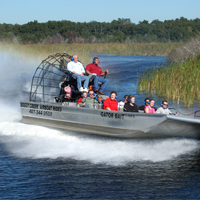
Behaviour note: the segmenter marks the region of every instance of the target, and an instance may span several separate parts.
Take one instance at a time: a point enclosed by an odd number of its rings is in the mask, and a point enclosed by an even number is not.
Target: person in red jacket
[[[95,73],[96,75],[94,79],[94,88],[95,92],[99,91],[100,92],[98,93],[102,95],[105,93],[103,93],[106,88],[107,88],[109,81],[101,76],[104,76],[107,72],[108,74],[108,70],[105,70],[105,72],[102,71],[101,67],[98,66],[99,62],[99,61],[98,57],[94,57],[93,59],[93,63],[87,65],[85,70],[88,75],[92,74],[90,73]],[[101,82],[102,83],[102,87],[101,85],[100,91],[99,88],[98,82]]]
[[[110,94],[110,98],[108,98],[103,102],[104,106],[103,104],[103,109],[106,110],[118,111],[118,103],[116,99],[117,95],[118,94],[114,91],[113,90]]]

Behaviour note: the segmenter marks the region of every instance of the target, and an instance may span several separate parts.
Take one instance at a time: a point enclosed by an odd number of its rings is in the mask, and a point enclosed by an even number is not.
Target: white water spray
[[[44,158],[53,159],[62,158],[67,159],[84,160],[96,164],[121,165],[125,165],[128,163],[139,161],[147,161],[158,162],[176,158],[180,155],[191,152],[199,147],[199,142],[195,140],[181,139],[170,139],[148,140],[123,140],[110,138],[94,137],[93,136],[77,134],[38,126],[28,125],[21,123],[21,115],[19,107],[19,100],[25,100],[21,98],[27,98],[30,87],[30,82],[32,74],[32,70],[25,73],[22,67],[23,63],[19,67],[19,61],[10,63],[10,70],[13,69],[12,74],[8,74],[3,77],[0,82],[1,86],[0,99],[0,145],[3,144],[8,153],[18,157],[25,158],[40,159]],[[4,73],[4,66],[2,66],[2,73]],[[3,63],[8,63],[4,61]]]
[[[0,122],[0,137],[2,137],[1,141],[6,145],[8,151],[18,157],[35,159],[44,158],[54,159],[61,158],[81,160],[88,161],[95,164],[104,163],[102,164],[117,165],[124,165],[131,162],[140,161],[147,161],[158,162],[176,158],[178,156],[189,152],[199,147],[199,142],[195,140],[181,139],[170,139],[148,140],[124,140],[105,138],[88,136],[88,135],[73,134],[65,131],[61,131],[32,125],[27,125],[15,122]]]

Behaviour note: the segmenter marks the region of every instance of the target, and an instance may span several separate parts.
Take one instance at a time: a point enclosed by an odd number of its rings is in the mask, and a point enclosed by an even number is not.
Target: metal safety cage
[[[69,72],[67,69],[67,65],[70,60],[73,57],[65,53],[62,54],[58,53],[57,54],[48,56],[48,58],[47,58],[41,62],[41,63],[37,68],[32,79],[31,89],[30,94],[30,101],[37,102],[52,103],[55,101],[55,97],[59,95],[60,91],[60,86],[63,81],[69,78]]]

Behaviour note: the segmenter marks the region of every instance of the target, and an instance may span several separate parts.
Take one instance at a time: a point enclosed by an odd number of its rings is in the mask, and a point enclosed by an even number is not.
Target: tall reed
[[[148,69],[147,71],[140,75],[140,79],[138,85],[137,92],[144,92],[151,95],[155,93],[159,96],[173,100],[177,100],[177,103],[183,102],[185,105],[190,106],[196,101],[200,102],[200,56],[197,56],[194,60],[189,60],[184,63],[177,63],[158,68]]]
[[[167,56],[170,51],[181,44],[173,43],[160,43],[162,44],[154,43],[140,43],[142,44],[137,43],[133,44],[123,43],[113,43],[105,44],[107,43],[97,44],[39,44],[41,45],[34,44],[28,45],[6,44],[0,43],[0,50],[5,51],[3,52],[8,52],[14,56],[18,56],[21,59],[33,58],[38,60],[39,63],[49,55],[52,54],[65,52],[71,55],[77,54],[82,62],[86,64],[90,63],[92,59],[92,56],[99,54],[106,54],[127,55],[132,55],[155,56]]]

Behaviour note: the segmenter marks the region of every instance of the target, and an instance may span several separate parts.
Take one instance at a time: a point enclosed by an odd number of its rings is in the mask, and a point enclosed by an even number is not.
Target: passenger
[[[164,114],[168,114],[172,115],[173,114],[168,108],[168,102],[165,100],[163,100],[161,104],[161,108],[160,106],[156,111],[156,113]],[[177,115],[176,113],[175,115]]]
[[[127,98],[128,103],[129,103],[132,95],[128,95],[128,100]]]
[[[96,107],[98,102],[94,99],[94,91],[93,90],[89,90],[89,97],[88,98],[84,98],[81,102],[80,104],[79,102],[80,107],[91,108],[95,108]]]
[[[89,76],[91,73],[95,73],[96,75],[94,79],[94,88],[95,92],[99,92],[98,93],[103,95],[106,88],[107,88],[109,81],[101,76],[104,76],[107,72],[108,74],[108,70],[105,70],[105,72],[102,71],[101,67],[98,66],[99,62],[99,61],[98,57],[94,57],[93,59],[93,63],[87,65],[86,68],[86,72]],[[101,88],[100,89],[99,91],[99,87],[98,82],[101,82],[102,84]]]
[[[117,95],[118,94],[114,91],[113,90],[110,94],[110,97],[105,100],[104,100],[103,104],[104,102],[103,109],[105,110],[109,110],[118,111],[118,103],[116,99]]]
[[[154,99],[150,99],[149,104],[148,106],[145,106],[144,112],[147,113],[155,113],[155,109],[153,108],[155,101]]]
[[[84,92],[83,91],[89,92],[88,91],[89,78],[88,76],[84,76],[85,70],[83,66],[79,61],[78,63],[78,57],[79,56],[75,55],[73,56],[73,60],[67,64],[67,67],[70,72],[71,72],[73,77],[76,78],[77,82],[77,87],[80,92]],[[85,80],[84,81],[84,86],[82,87],[81,79]]]
[[[120,108],[124,108],[124,106],[127,102],[128,104],[128,99],[129,95],[124,95],[123,99],[119,102],[119,106]]]
[[[137,109],[139,110],[143,110],[144,112],[145,106],[148,106],[149,104],[150,99],[149,98],[145,98],[144,103],[145,104],[141,106]]]
[[[77,104],[77,106],[80,102],[81,104],[81,101],[85,98],[87,98],[87,92],[83,92],[82,95],[82,97],[78,99]]]
[[[124,106],[124,111],[127,112],[138,112],[138,108],[136,104],[135,103],[135,99],[134,95],[130,95],[130,103],[126,103]]]
[[[98,104],[103,104],[103,100],[101,95],[98,95],[97,102],[98,100]]]

